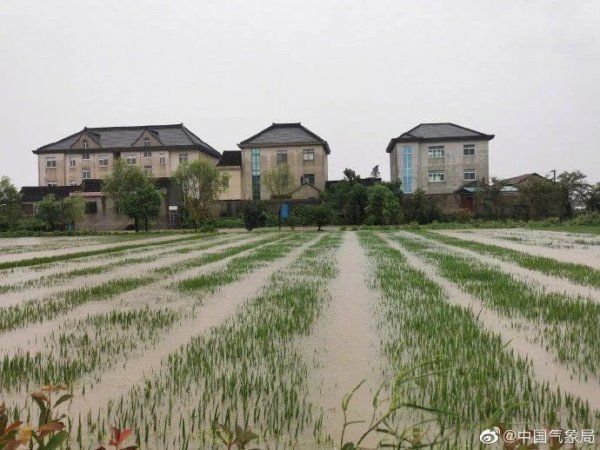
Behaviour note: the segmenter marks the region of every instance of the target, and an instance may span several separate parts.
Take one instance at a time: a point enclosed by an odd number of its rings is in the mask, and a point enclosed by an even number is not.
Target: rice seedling
[[[143,385],[136,386],[125,396],[111,403],[111,415],[117,415],[127,423],[136,424],[135,431],[143,448],[185,448],[192,443],[204,447],[213,443],[215,427],[220,424],[231,429],[236,423],[245,428],[260,430],[261,440],[269,439],[282,441],[298,439],[308,429],[311,434],[318,419],[308,399],[307,377],[309,366],[294,344],[297,337],[309,334],[313,323],[328,298],[323,286],[336,272],[332,256],[341,239],[337,234],[329,234],[303,252],[296,262],[272,276],[270,283],[259,296],[246,303],[237,316],[205,334],[197,337],[167,359],[161,371],[146,379]],[[205,289],[212,289],[214,285],[209,283]],[[100,424],[108,419],[99,418]]]
[[[600,271],[585,265],[558,261],[554,259],[527,253],[494,245],[481,243],[470,240],[461,239],[436,233],[425,231],[420,231],[419,234],[428,238],[450,245],[471,250],[479,253],[497,257],[504,261],[515,263],[522,267],[544,273],[548,275],[562,277],[579,284],[600,287]]]
[[[382,350],[389,360],[389,372],[385,379],[394,380],[397,373],[428,360],[434,355],[442,355],[433,368],[438,372],[398,388],[407,399],[447,412],[437,418],[438,429],[449,438],[447,448],[467,447],[474,448],[479,445],[479,431],[489,425],[491,418],[502,423],[522,426],[545,425],[590,427],[599,425],[600,417],[598,411],[591,411],[585,399],[575,398],[550,389],[547,385],[536,381],[530,363],[506,348],[499,336],[482,329],[470,311],[447,303],[441,287],[429,280],[425,274],[410,267],[401,252],[388,246],[383,239],[372,233],[362,232],[359,237],[374,265],[374,286],[381,290],[384,298],[377,308]],[[441,259],[442,255],[436,254],[435,259]]]
[[[281,239],[284,235],[274,235],[260,241],[231,247],[217,252],[211,253],[177,263],[156,268],[146,275],[140,277],[126,278],[120,278],[95,286],[68,290],[54,297],[43,299],[34,299],[2,309],[0,317],[0,332],[5,332],[25,325],[52,319],[71,310],[76,307],[89,302],[106,300],[131,290],[157,282],[172,274],[177,273],[183,270],[208,264],[254,248],[262,244]]]
[[[589,374],[600,378],[600,348],[597,344],[600,340],[600,330],[596,325],[600,317],[600,304],[583,298],[575,298],[555,293],[545,293],[514,279],[508,274],[465,257],[436,248],[431,242],[395,237],[405,247],[422,256],[439,269],[442,276],[459,285],[462,289],[480,299],[487,305],[509,317],[523,317],[539,329],[534,339],[555,354],[558,361],[568,365],[576,375],[586,378]]]

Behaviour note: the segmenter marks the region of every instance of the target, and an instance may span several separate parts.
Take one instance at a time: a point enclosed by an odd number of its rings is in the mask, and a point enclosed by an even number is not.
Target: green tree
[[[41,201],[36,204],[36,217],[43,222],[44,226],[47,231],[55,231],[60,227],[62,211],[61,202],[57,200],[53,194],[47,194]]]
[[[580,171],[565,171],[559,174],[557,178],[557,184],[565,193],[568,200],[568,207],[569,205],[568,215],[572,214],[576,207],[584,207],[592,189],[592,186],[586,182],[587,176]]]
[[[570,207],[567,193],[561,185],[550,180],[544,179],[535,179],[523,184],[519,187],[519,192],[527,208],[528,219],[544,219],[553,216],[558,216],[563,217],[570,214]]]
[[[289,198],[289,197],[295,186],[292,173],[288,164],[279,164],[274,169],[267,171],[264,175],[264,182],[270,192],[273,199]]]
[[[61,203],[61,211],[62,221],[67,227],[71,227],[74,229],[75,225],[83,219],[85,212],[85,202],[83,198],[79,196],[71,196],[64,199]]]
[[[113,172],[104,179],[102,190],[113,201],[116,212],[127,216],[134,220],[135,232],[139,231],[140,223],[144,223],[145,230],[148,231],[149,219],[158,216],[160,208],[161,197],[152,180],[137,166],[129,166],[124,163],[122,159],[118,159],[113,168]]]
[[[586,206],[588,211],[600,211],[600,182],[591,188],[588,198],[586,202]]]
[[[400,205],[397,197],[388,187],[381,185],[376,185],[369,188],[368,199],[368,203],[365,212],[367,216],[367,223],[375,225],[387,225],[397,223],[399,219],[400,211]]]
[[[421,189],[417,189],[412,195],[409,203],[408,218],[411,221],[415,221],[421,224],[425,224],[430,223],[435,220],[439,220],[443,217],[442,212],[438,205]]]
[[[203,159],[199,159],[192,162],[180,165],[173,176],[182,193],[186,210],[193,225],[196,231],[210,216],[211,207],[225,189],[227,184],[227,176],[217,169],[215,165]]]
[[[344,209],[343,211],[345,219],[345,223],[356,225],[362,224],[365,220],[367,215],[366,211],[369,200],[369,191],[366,187],[359,183],[355,183],[350,189],[346,196]]]
[[[0,180],[0,231],[10,230],[16,228],[22,215],[21,198],[20,194],[16,188],[8,177],[2,177]]]
[[[255,228],[261,227],[266,225],[267,218],[264,212],[261,207],[259,202],[249,202],[245,207],[243,211],[244,223],[246,230],[251,231]]]
[[[311,206],[306,209],[304,214],[307,221],[312,224],[317,226],[319,232],[320,230],[321,232],[322,226],[329,224],[332,220],[332,212],[330,208],[325,205],[318,205],[316,206]]]

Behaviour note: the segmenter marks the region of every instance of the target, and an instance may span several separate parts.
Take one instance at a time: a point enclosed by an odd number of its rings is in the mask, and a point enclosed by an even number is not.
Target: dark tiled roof
[[[241,151],[237,150],[231,151],[223,151],[222,155],[217,165],[223,167],[230,166],[234,167],[235,166],[241,166],[242,164]]]
[[[319,136],[308,129],[299,123],[275,123],[253,136],[241,142],[238,146],[241,148],[247,148],[253,146],[299,145],[305,145],[318,144],[323,146],[327,154],[331,153],[328,143]]]
[[[212,147],[199,138],[182,124],[173,124],[169,125],[151,125],[120,127],[87,127],[80,131],[64,138],[58,141],[41,147],[35,150],[34,153],[46,153],[52,151],[69,150],[82,134],[86,134],[103,149],[123,149],[131,147],[134,143],[145,131],[149,131],[162,145],[169,147],[194,147],[199,148],[202,152],[215,157],[220,157],[220,153]]]
[[[429,142],[453,140],[490,140],[494,138],[494,135],[485,134],[474,130],[451,123],[423,123],[406,132],[395,138],[391,139],[386,149],[389,154],[397,142]]]
[[[517,185],[528,181],[533,178],[547,180],[546,178],[536,173],[527,173],[529,174],[525,174],[517,176],[502,180],[501,179],[499,183],[503,185]]]
[[[57,200],[69,197],[70,193],[80,191],[82,187],[78,186],[23,186],[20,192],[21,194],[22,202],[28,203],[29,202],[37,202],[42,200],[46,195],[53,194]]]

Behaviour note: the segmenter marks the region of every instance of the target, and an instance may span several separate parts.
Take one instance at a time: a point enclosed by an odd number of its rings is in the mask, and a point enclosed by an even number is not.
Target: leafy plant
[[[124,443],[128,438],[133,433],[131,429],[121,429],[116,426],[111,427],[111,432],[112,436],[109,442],[109,447],[114,447],[115,450],[135,450],[139,447],[136,445],[130,445],[123,447]],[[101,444],[100,446],[94,450],[106,450],[108,449]]]
[[[219,424],[216,431],[218,436],[221,441],[227,448],[227,450],[233,449],[234,447],[240,450],[245,449],[250,442],[258,438],[258,435],[249,430],[243,428],[236,424],[234,430],[232,430],[225,425]],[[249,450],[258,450],[256,447]]]

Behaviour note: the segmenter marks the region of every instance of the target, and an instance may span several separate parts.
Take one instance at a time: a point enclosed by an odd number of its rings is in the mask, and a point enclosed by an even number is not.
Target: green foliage
[[[53,231],[59,228],[61,217],[61,206],[60,201],[56,200],[54,194],[47,194],[41,201],[36,204],[36,218],[40,220],[44,225],[47,231]]]
[[[62,218],[65,225],[70,225],[73,229],[75,225],[83,219],[85,212],[85,202],[83,198],[79,196],[70,196],[72,197],[65,198],[62,202],[61,208],[62,212]]]
[[[329,224],[332,222],[333,215],[331,210],[328,206],[324,205],[316,205],[314,206],[307,206],[302,209],[302,213],[304,218],[305,224],[311,224],[317,226],[318,230],[321,231],[322,226]]]
[[[575,207],[585,205],[589,197],[592,187],[585,181],[587,176],[580,171],[576,170],[577,171],[564,171],[557,176],[557,183],[561,190],[566,194],[568,205],[570,207],[569,216],[574,211]]]
[[[343,216],[345,217],[345,223],[352,224],[361,224],[365,221],[367,214],[366,210],[369,200],[369,191],[366,187],[359,183],[353,185],[348,192],[343,212]]]
[[[365,212],[367,215],[367,223],[375,225],[386,225],[398,223],[400,216],[400,207],[398,199],[390,189],[382,185],[377,185],[370,188],[368,195],[368,203]]]
[[[562,217],[569,215],[567,209],[569,205],[567,192],[560,185],[549,180],[536,178],[520,185],[519,191],[527,207],[528,215],[528,219],[544,219],[553,216],[559,215]]]
[[[227,175],[218,170],[213,164],[203,158],[189,163],[181,164],[175,172],[173,176],[182,193],[186,210],[192,223],[196,229],[210,217],[212,204],[219,198],[220,193],[226,189],[227,181]]]
[[[144,230],[148,232],[149,222],[151,218],[158,216],[160,209],[161,198],[160,193],[155,187],[151,179],[137,166],[128,166],[122,159],[118,159],[115,163],[112,173],[104,179],[102,190],[113,200],[115,211],[120,214],[123,214],[133,219],[136,232],[139,231],[140,223],[144,223]]]
[[[411,197],[407,214],[407,219],[410,221],[414,221],[420,224],[427,224],[436,221],[441,220],[443,216],[442,212],[438,205],[421,189],[417,189]]]
[[[289,198],[290,194],[295,186],[293,175],[288,164],[279,164],[274,168],[266,172],[263,177],[264,182],[271,194],[272,198]]]
[[[243,211],[244,225],[247,231],[251,231],[255,228],[262,227],[266,225],[267,218],[264,212],[261,207],[260,202],[253,202],[246,205]]]
[[[21,202],[21,195],[8,177],[2,177],[0,180],[0,231],[3,231],[15,229],[22,215]]]
[[[600,181],[590,189],[589,195],[586,204],[587,210],[591,212],[600,212]]]

